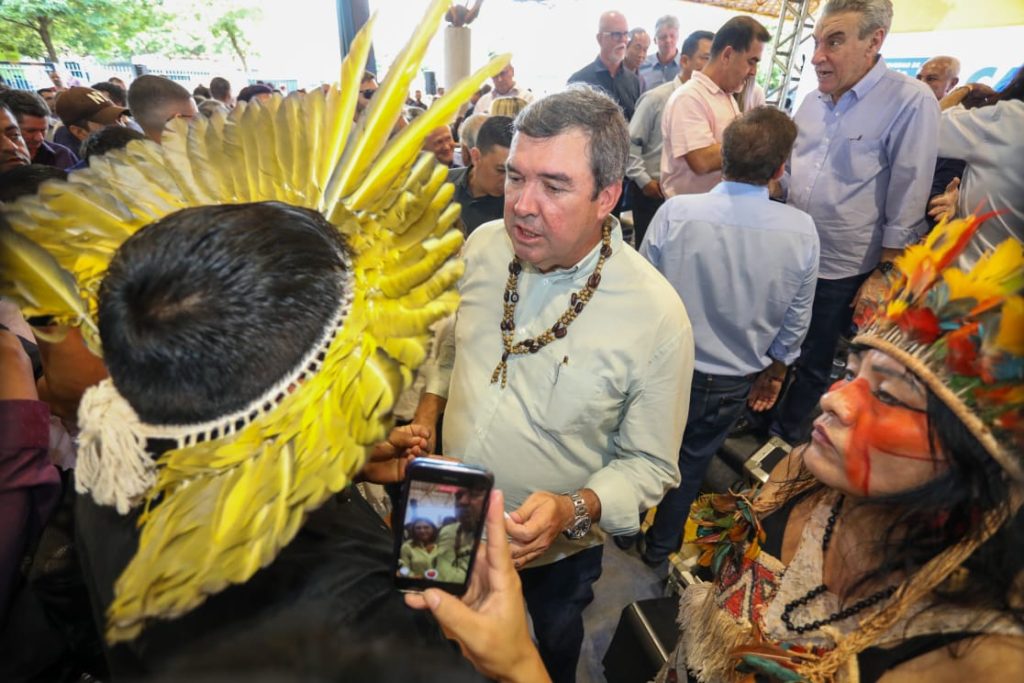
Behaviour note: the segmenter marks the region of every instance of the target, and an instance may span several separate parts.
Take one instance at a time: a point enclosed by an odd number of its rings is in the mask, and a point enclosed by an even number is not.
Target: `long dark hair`
[[[1024,101],[1024,65],[1018,67],[1014,76],[1004,88],[988,97],[980,106],[986,106],[993,105],[1001,101],[1016,100],[1020,100]]]
[[[860,499],[856,505],[872,507],[886,523],[875,546],[869,549],[880,554],[881,562],[851,585],[844,599],[866,585],[885,585],[894,573],[909,576],[944,550],[966,539],[979,537],[983,532],[983,519],[990,510],[1009,511],[1009,519],[963,563],[961,571],[932,591],[936,603],[996,611],[1007,614],[1024,626],[1024,602],[1020,599],[1021,585],[1018,578],[1024,575],[1024,511],[1011,509],[1011,483],[1006,473],[945,403],[928,390],[927,409],[930,441],[933,453],[942,452],[948,457],[948,470],[919,488],[896,494]],[[789,491],[805,490],[810,473],[801,462],[799,472],[784,484],[783,497],[789,499]],[[812,489],[808,494],[825,492],[823,484]]]

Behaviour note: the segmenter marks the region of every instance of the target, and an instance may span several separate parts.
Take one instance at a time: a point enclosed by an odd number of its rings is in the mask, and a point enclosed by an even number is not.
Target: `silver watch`
[[[579,492],[565,493],[571,500],[574,506],[575,517],[568,527],[563,532],[566,537],[571,540],[578,540],[583,538],[589,531],[591,527],[591,518],[585,502],[582,496]]]

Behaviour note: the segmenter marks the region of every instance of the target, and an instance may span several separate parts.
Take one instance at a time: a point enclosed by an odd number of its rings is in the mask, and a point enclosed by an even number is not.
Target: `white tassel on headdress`
[[[139,502],[155,482],[155,463],[146,451],[146,438],[143,433],[142,424],[134,410],[118,392],[109,378],[85,391],[79,408],[78,421],[80,429],[78,440],[78,459],[76,473],[76,490],[80,493],[90,492],[97,504],[116,507],[119,514],[125,515]]]

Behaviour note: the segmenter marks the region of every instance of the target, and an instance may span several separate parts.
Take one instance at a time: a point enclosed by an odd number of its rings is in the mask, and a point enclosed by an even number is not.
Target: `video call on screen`
[[[460,584],[466,580],[472,554],[475,536],[481,517],[486,492],[456,485],[418,481],[410,483],[410,490],[403,523],[403,540],[399,556],[398,575],[406,578]]]

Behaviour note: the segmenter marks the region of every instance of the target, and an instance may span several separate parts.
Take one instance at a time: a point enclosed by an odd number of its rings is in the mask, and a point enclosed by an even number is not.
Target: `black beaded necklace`
[[[828,590],[827,586],[823,583],[785,605],[781,618],[788,629],[799,634],[815,630],[838,621],[844,620],[892,596],[896,590],[896,585],[881,590],[839,611],[834,612],[825,618],[797,626],[793,623],[792,614],[798,608],[806,605],[823,594]],[[845,498],[841,494],[831,508],[829,517],[822,538],[822,552],[824,565],[824,555],[828,549],[838,516]]]
[[[611,240],[611,221],[606,221],[602,229],[602,242],[597,263],[593,272],[588,278],[583,288],[571,295],[568,308],[550,328],[536,337],[513,343],[513,336],[515,329],[515,309],[519,299],[518,286],[518,277],[523,268],[517,256],[514,256],[508,267],[509,273],[503,296],[503,316],[500,325],[503,348],[503,352],[499,362],[492,374],[491,384],[499,382],[502,389],[507,385],[507,361],[511,355],[534,353],[555,340],[565,337],[569,327],[590,300],[600,283],[603,266],[612,253]]]

